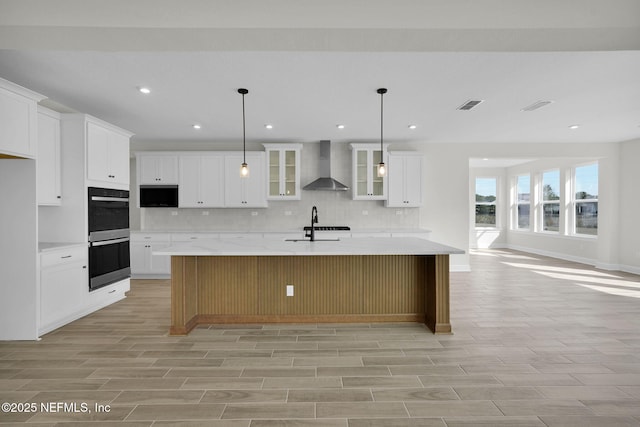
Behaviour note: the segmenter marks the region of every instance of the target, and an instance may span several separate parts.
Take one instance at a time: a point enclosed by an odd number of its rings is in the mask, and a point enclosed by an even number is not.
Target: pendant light
[[[377,168],[377,176],[382,177],[386,176],[388,171],[386,166],[384,162],[383,153],[384,155],[383,140],[383,95],[388,92],[386,88],[379,88],[377,91],[378,94],[380,94],[380,115],[381,119],[380,120],[380,162]]]
[[[245,113],[245,103],[244,98],[248,91],[248,90],[244,88],[240,88],[236,91],[242,95],[242,112],[243,134],[243,162],[240,168],[240,177],[245,178],[249,176],[249,170],[248,165],[246,162],[246,136]]]

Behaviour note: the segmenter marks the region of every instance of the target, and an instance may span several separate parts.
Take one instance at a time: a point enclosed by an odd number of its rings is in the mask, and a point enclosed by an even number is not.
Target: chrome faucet
[[[314,224],[318,223],[317,209],[316,205],[312,207],[311,216],[311,224],[310,237],[310,241],[315,241],[315,233]]]

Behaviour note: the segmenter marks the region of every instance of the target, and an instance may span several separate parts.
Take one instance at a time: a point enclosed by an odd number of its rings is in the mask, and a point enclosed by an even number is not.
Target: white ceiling
[[[534,13],[523,0],[476,0],[472,3],[456,0],[447,2],[404,0],[397,2],[328,1],[327,7],[296,21],[282,18],[298,12],[301,0],[281,0],[273,3],[289,13],[251,14],[244,23],[236,2],[184,0],[179,5],[192,13],[179,14],[170,0],[157,0],[150,16],[134,13],[130,2],[112,1],[113,7],[95,12],[107,2],[41,1],[34,0],[0,1],[0,76],[48,96],[54,103],[101,118],[135,133],[134,141],[194,141],[235,142],[242,138],[241,96],[235,91],[240,87],[250,89],[246,99],[247,141],[378,141],[380,136],[380,99],[375,89],[386,86],[384,126],[385,142],[497,142],[520,143],[553,142],[613,142],[640,138],[640,12],[639,1],[613,0],[616,4],[600,10],[596,0],[550,2],[565,5],[551,13]],[[416,15],[389,4],[413,6],[446,4],[451,17],[451,5],[484,5],[475,15],[484,19],[482,26],[465,14],[463,20],[416,19]],[[346,5],[371,5],[376,12],[357,20],[357,8],[335,20],[322,20],[323,15]],[[538,100],[555,101],[538,111],[522,112],[524,107]],[[485,101],[472,111],[455,110],[470,98]],[[591,5],[590,14],[572,10],[566,3],[585,5]],[[218,8],[211,23],[202,19],[213,2]],[[138,86],[148,86],[153,92],[145,96],[136,91]],[[265,2],[250,1],[257,11],[265,8]],[[186,6],[198,4],[203,8],[200,14]],[[504,20],[495,18],[500,5]],[[198,132],[191,127],[196,122],[203,126]],[[151,6],[147,0],[137,4]]]

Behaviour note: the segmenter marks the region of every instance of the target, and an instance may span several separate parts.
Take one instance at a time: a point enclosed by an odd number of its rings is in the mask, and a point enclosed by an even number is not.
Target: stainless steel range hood
[[[328,191],[346,191],[349,187],[343,184],[331,177],[331,142],[328,140],[322,140],[320,143],[320,154],[318,162],[320,179],[319,178],[303,187],[303,190]]]

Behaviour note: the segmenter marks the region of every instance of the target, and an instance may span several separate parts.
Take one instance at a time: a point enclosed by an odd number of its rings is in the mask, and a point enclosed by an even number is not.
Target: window
[[[497,182],[496,178],[476,178],[476,185],[475,224],[476,227],[496,227],[496,220]]]
[[[574,181],[574,203],[575,209],[574,234],[597,235],[598,225],[598,163],[582,166],[575,168]]]
[[[530,194],[531,184],[530,175],[521,175],[517,176],[516,189],[516,213],[517,219],[515,229],[530,229],[530,213],[531,199]]]
[[[560,177],[559,170],[552,170],[550,171],[543,172],[542,179],[542,195],[541,199],[542,219],[542,230],[546,231],[559,232],[560,204]]]

